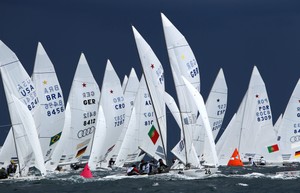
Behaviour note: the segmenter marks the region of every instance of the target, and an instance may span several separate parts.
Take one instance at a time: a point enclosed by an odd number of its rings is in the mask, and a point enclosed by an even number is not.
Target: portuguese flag
[[[279,151],[279,148],[277,144],[274,145],[266,147],[268,148],[268,152],[270,153],[274,152]]]
[[[153,143],[153,144],[157,144],[156,143],[159,137],[159,134],[155,128],[153,124],[149,132],[148,133],[149,136]]]

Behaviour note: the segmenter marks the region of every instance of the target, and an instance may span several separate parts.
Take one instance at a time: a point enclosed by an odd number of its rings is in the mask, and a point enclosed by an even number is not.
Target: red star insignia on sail
[[[82,83],[82,86],[85,87],[86,87],[86,83]]]
[[[154,69],[154,64],[151,64],[151,68]]]
[[[113,90],[110,90],[110,93],[113,94]]]

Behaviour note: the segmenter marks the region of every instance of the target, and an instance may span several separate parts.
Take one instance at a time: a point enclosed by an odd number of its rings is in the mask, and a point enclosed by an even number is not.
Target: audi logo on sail
[[[87,136],[91,134],[92,134],[95,129],[95,127],[94,126],[81,130],[77,133],[77,137],[80,138]]]
[[[296,135],[298,136],[292,136],[290,139],[291,144],[292,143],[299,142],[300,140],[300,135]]]

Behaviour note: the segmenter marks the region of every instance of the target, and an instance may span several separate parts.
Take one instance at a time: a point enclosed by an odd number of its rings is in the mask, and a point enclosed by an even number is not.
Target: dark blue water
[[[92,179],[84,179],[79,175],[80,171],[76,171],[69,173],[52,174],[44,179],[28,179],[8,180],[0,181],[0,192],[10,193],[11,192],[33,193],[37,192],[42,193],[54,192],[71,193],[81,193],[85,192],[89,193],[138,192],[174,192],[178,193],[197,192],[222,192],[226,193],[243,192],[253,192],[257,193],[272,192],[276,193],[281,192],[287,193],[294,192],[299,192],[300,184],[300,177],[285,177],[281,175],[276,175],[276,172],[281,171],[286,171],[299,170],[299,167],[283,167],[261,168],[252,168],[221,168],[219,174],[215,174],[209,177],[201,178],[191,178],[176,174],[167,174],[148,176],[139,176],[131,177],[123,176],[106,172],[93,172],[94,178]]]

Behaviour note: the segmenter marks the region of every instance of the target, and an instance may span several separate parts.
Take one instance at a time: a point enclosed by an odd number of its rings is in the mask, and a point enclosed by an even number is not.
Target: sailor
[[[142,174],[147,174],[146,168],[147,170],[146,165],[147,167],[147,162],[146,162],[143,160],[142,159],[139,165],[139,173]]]
[[[252,158],[250,156],[249,158],[248,161],[249,159],[249,163],[251,166],[255,166],[256,168],[256,165]]]
[[[116,162],[112,159],[114,158],[110,158],[108,167],[112,168],[112,167],[115,163]]]
[[[162,159],[159,159],[157,166],[157,171],[158,173],[162,173],[165,172],[168,167],[166,164],[164,164]]]
[[[152,159],[147,165],[148,170],[147,173],[150,174],[155,174],[155,170],[156,166],[154,162],[154,159]]]
[[[132,165],[132,166],[127,169],[127,174],[128,176],[135,175],[139,175],[139,172],[135,164]]]
[[[8,178],[7,172],[6,172],[5,168],[2,167],[0,170],[0,179],[4,179]]]
[[[8,175],[12,174],[16,172],[17,167],[13,159],[12,161],[11,159],[10,163],[7,168],[7,175]]]
[[[259,161],[259,165],[266,165],[266,161],[263,156],[261,156]]]

